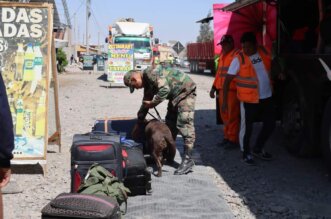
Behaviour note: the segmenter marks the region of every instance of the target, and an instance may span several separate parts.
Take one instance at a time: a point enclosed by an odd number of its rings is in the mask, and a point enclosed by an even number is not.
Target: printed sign
[[[83,58],[83,70],[93,70],[93,56],[91,55],[84,55]]]
[[[105,69],[105,64],[104,57],[102,56],[97,56],[97,70],[100,71],[104,71]]]
[[[8,3],[0,3],[0,66],[7,90],[8,99],[13,120],[15,137],[15,148],[13,152],[15,158],[22,159],[26,158],[31,159],[41,158],[45,159],[48,136],[47,131],[48,89],[48,83],[50,71],[50,62],[52,29],[52,9],[50,4],[30,4]]]
[[[134,64],[133,60],[134,56],[134,45],[132,44],[109,44],[108,57],[108,71],[107,80],[115,84],[123,84],[123,78],[126,72],[130,71],[134,68]]]

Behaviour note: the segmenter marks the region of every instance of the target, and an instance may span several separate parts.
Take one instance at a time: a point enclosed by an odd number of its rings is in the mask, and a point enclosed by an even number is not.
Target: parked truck
[[[189,61],[190,65],[190,72],[196,72],[203,73],[205,69],[210,70],[210,71],[213,75],[215,73],[214,50],[214,44],[212,40],[211,42],[195,43],[189,43],[187,46],[187,60]]]
[[[240,46],[239,38],[244,31],[254,31],[260,44],[264,45],[271,50],[273,55],[274,91],[274,96],[276,107],[284,133],[286,146],[291,153],[300,156],[308,156],[322,154],[331,169],[331,42],[331,1],[327,0],[276,0],[261,1],[253,0],[239,0],[221,9],[214,4],[214,25],[227,23],[228,27],[223,32],[234,35],[236,46]],[[286,76],[280,80],[277,76],[279,72]],[[230,19],[221,21],[224,15],[228,15]]]
[[[125,19],[121,19],[113,24],[114,25],[109,26],[109,35],[106,41],[110,44],[133,44],[133,48],[134,52],[133,57],[133,68],[137,70],[143,70],[152,65],[153,57],[153,53],[152,49],[154,41],[153,36],[153,28],[150,24],[146,23],[142,23],[136,22],[131,18],[127,18]]]

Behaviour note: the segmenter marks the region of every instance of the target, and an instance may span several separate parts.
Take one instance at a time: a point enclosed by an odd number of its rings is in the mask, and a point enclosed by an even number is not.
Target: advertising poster
[[[115,84],[123,84],[123,78],[125,73],[133,69],[134,65],[133,59],[134,57],[134,45],[132,44],[109,44],[108,57],[108,71],[107,80]]]
[[[105,61],[103,57],[104,56],[97,56],[97,70],[100,71],[104,71],[105,69]]]
[[[48,96],[48,83],[50,71],[49,54],[51,54],[52,18],[52,7],[48,4],[30,4],[8,3],[0,3],[0,66],[7,90],[8,99],[13,120],[15,137],[15,148],[13,152],[15,159],[46,159],[46,151],[48,136],[47,124]]]
[[[83,58],[83,70],[93,70],[93,55],[84,55]]]

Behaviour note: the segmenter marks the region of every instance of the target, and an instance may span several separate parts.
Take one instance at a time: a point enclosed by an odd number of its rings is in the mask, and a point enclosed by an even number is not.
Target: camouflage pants
[[[175,107],[170,100],[168,106],[168,111],[166,117],[166,123],[170,129],[175,140],[178,132],[182,135],[184,141],[185,149],[193,149],[195,140],[194,115],[196,96],[196,92],[194,91],[186,97],[179,102]]]

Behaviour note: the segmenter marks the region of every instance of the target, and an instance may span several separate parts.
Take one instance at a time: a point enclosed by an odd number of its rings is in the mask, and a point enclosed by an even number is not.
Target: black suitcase
[[[111,132],[115,132],[121,133],[119,132],[126,133],[126,138],[128,139],[132,139],[132,138],[131,134],[134,126],[137,122],[137,119],[118,119],[118,121],[115,117],[115,119],[108,119],[96,120],[94,125],[92,129],[92,131]]]
[[[71,149],[71,192],[76,192],[80,185],[83,181],[89,168],[92,164],[97,163],[101,165],[109,171],[120,180],[124,179],[123,178],[122,155],[122,150],[120,144],[120,136],[116,134],[110,133],[107,134],[103,133],[89,133],[85,134],[78,134],[74,135],[73,139],[73,143]]]
[[[120,140],[128,139],[132,139],[132,138],[131,134],[133,129],[137,122],[137,119],[118,119],[114,118],[116,119],[110,119],[96,120],[94,125],[92,129],[92,132],[114,132],[120,135],[122,139]],[[139,139],[135,139],[135,141],[142,144],[143,148],[143,152],[145,155],[149,155],[149,150],[145,146],[144,130],[140,130],[140,137]]]
[[[44,207],[41,212],[42,214],[42,219],[71,219],[75,218],[88,219],[120,219],[121,215],[120,208],[116,200],[110,197],[106,196],[89,195],[85,194],[71,193],[63,193],[59,195]]]
[[[123,169],[124,182],[123,180],[124,185],[130,189],[131,193],[129,193],[130,196],[150,194],[152,192],[151,181],[151,170],[147,166],[142,150],[142,145],[131,140],[127,140],[122,143],[122,148],[123,158],[125,163]]]

